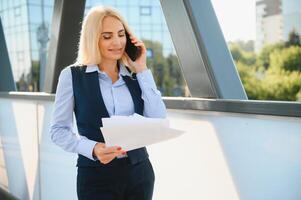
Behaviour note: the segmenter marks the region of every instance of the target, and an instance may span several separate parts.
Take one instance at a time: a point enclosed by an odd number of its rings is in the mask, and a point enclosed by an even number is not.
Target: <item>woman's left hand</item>
[[[131,42],[136,46],[140,48],[141,48],[141,53],[139,57],[134,61],[132,61],[126,53],[125,53],[127,60],[128,64],[135,69],[136,73],[138,73],[146,69],[147,69],[146,62],[146,53],[147,51],[145,46],[144,43],[137,38],[131,35],[130,36]]]

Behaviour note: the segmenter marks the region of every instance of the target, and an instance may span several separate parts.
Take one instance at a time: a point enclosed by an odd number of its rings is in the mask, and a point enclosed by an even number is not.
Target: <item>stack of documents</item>
[[[169,119],[153,118],[147,118],[135,113],[134,115],[128,116],[113,116],[109,118],[102,118],[103,127],[99,128],[101,129],[107,148],[109,146],[120,146],[123,150],[128,151],[170,139],[183,135],[184,131],[175,129],[169,127]]]

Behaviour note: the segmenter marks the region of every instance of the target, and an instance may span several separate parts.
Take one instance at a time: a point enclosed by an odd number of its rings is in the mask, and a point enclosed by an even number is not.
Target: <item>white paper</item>
[[[103,118],[102,121],[103,127],[100,128],[102,132],[106,145],[107,146],[120,146],[123,150],[128,151],[146,146],[152,144],[160,142],[174,138],[182,135],[185,131],[174,129],[169,127],[169,119],[153,118],[147,118],[142,116],[135,113],[134,115],[128,116],[113,116],[110,118]]]

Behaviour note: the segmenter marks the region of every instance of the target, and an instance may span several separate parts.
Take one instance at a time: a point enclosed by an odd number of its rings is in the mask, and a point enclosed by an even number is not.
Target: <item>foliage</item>
[[[153,52],[153,58],[147,58],[147,65],[151,70],[154,76],[155,81],[159,89],[164,96],[184,96],[185,90],[185,84],[184,79],[180,70],[181,70],[176,56],[171,54],[166,57],[163,54],[163,48],[161,43],[153,41],[148,40],[144,40],[145,46]]]
[[[300,36],[295,32],[290,33],[288,41],[286,42],[267,45],[257,54],[254,51],[254,41],[242,42],[244,41],[231,42],[229,46],[232,56],[249,99],[266,100],[278,100],[301,101],[301,53]],[[161,43],[156,41],[144,40],[145,44],[152,52],[153,56],[147,58],[147,64],[153,74],[156,83],[163,96],[186,96],[185,88],[186,86],[176,55],[171,54],[165,57],[163,53],[163,47]],[[39,91],[38,85],[39,81],[39,65],[38,61],[33,61],[30,74],[23,74],[21,78],[17,83],[18,91]]]
[[[279,100],[294,101],[301,100],[297,98],[298,93],[301,93],[301,72],[295,71],[291,72],[281,69],[277,69],[269,68],[271,69],[267,70],[265,78],[262,81],[263,92],[260,97],[260,99],[273,100]]]
[[[290,47],[275,51],[272,51],[274,52],[270,54],[270,63],[271,67],[275,68],[282,69],[289,71],[301,71],[301,47],[299,46],[290,46]]]
[[[254,52],[250,52],[246,51],[243,50],[240,45],[233,43],[232,43],[228,46],[230,46],[230,49],[233,59],[238,62],[238,61],[247,65],[254,65],[256,61],[256,56]]]
[[[284,43],[278,43],[270,45],[266,45],[257,55],[247,56],[250,53],[241,48],[239,44],[231,43],[229,46],[236,66],[249,99],[262,100],[274,100],[297,101],[301,101],[301,49],[299,36],[296,35],[296,32],[292,32],[289,37],[288,41]]]
[[[282,43],[275,43],[277,44],[268,45],[264,46],[257,57],[257,59],[256,64],[257,68],[263,68],[265,71],[270,65],[270,55],[275,51],[280,50],[284,48],[284,44]]]
[[[238,40],[234,42],[229,42],[230,47],[232,45],[236,45],[242,50],[248,52],[254,52],[254,41],[252,40],[245,41],[241,40]]]
[[[39,61],[32,61],[31,68],[30,72],[26,74],[23,72],[20,78],[16,83],[17,89],[17,91],[23,91],[36,92],[40,91],[39,88]]]
[[[301,46],[300,40],[300,36],[295,29],[289,33],[288,41],[285,43],[286,47],[293,46]]]

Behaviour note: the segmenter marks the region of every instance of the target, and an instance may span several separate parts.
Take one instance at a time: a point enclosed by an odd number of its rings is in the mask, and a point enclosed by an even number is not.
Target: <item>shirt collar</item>
[[[95,64],[89,64],[91,65],[87,65],[87,67],[85,73],[91,73],[97,71],[99,73],[104,74],[104,72],[100,70],[99,69],[97,65]],[[119,74],[125,76],[125,75],[130,76],[132,75],[130,73],[123,64],[118,64],[120,65],[120,69]]]
[[[91,73],[97,71],[98,73],[102,73],[101,72],[98,67],[98,66],[94,64],[89,64],[91,65],[87,65],[87,67],[85,73]]]

